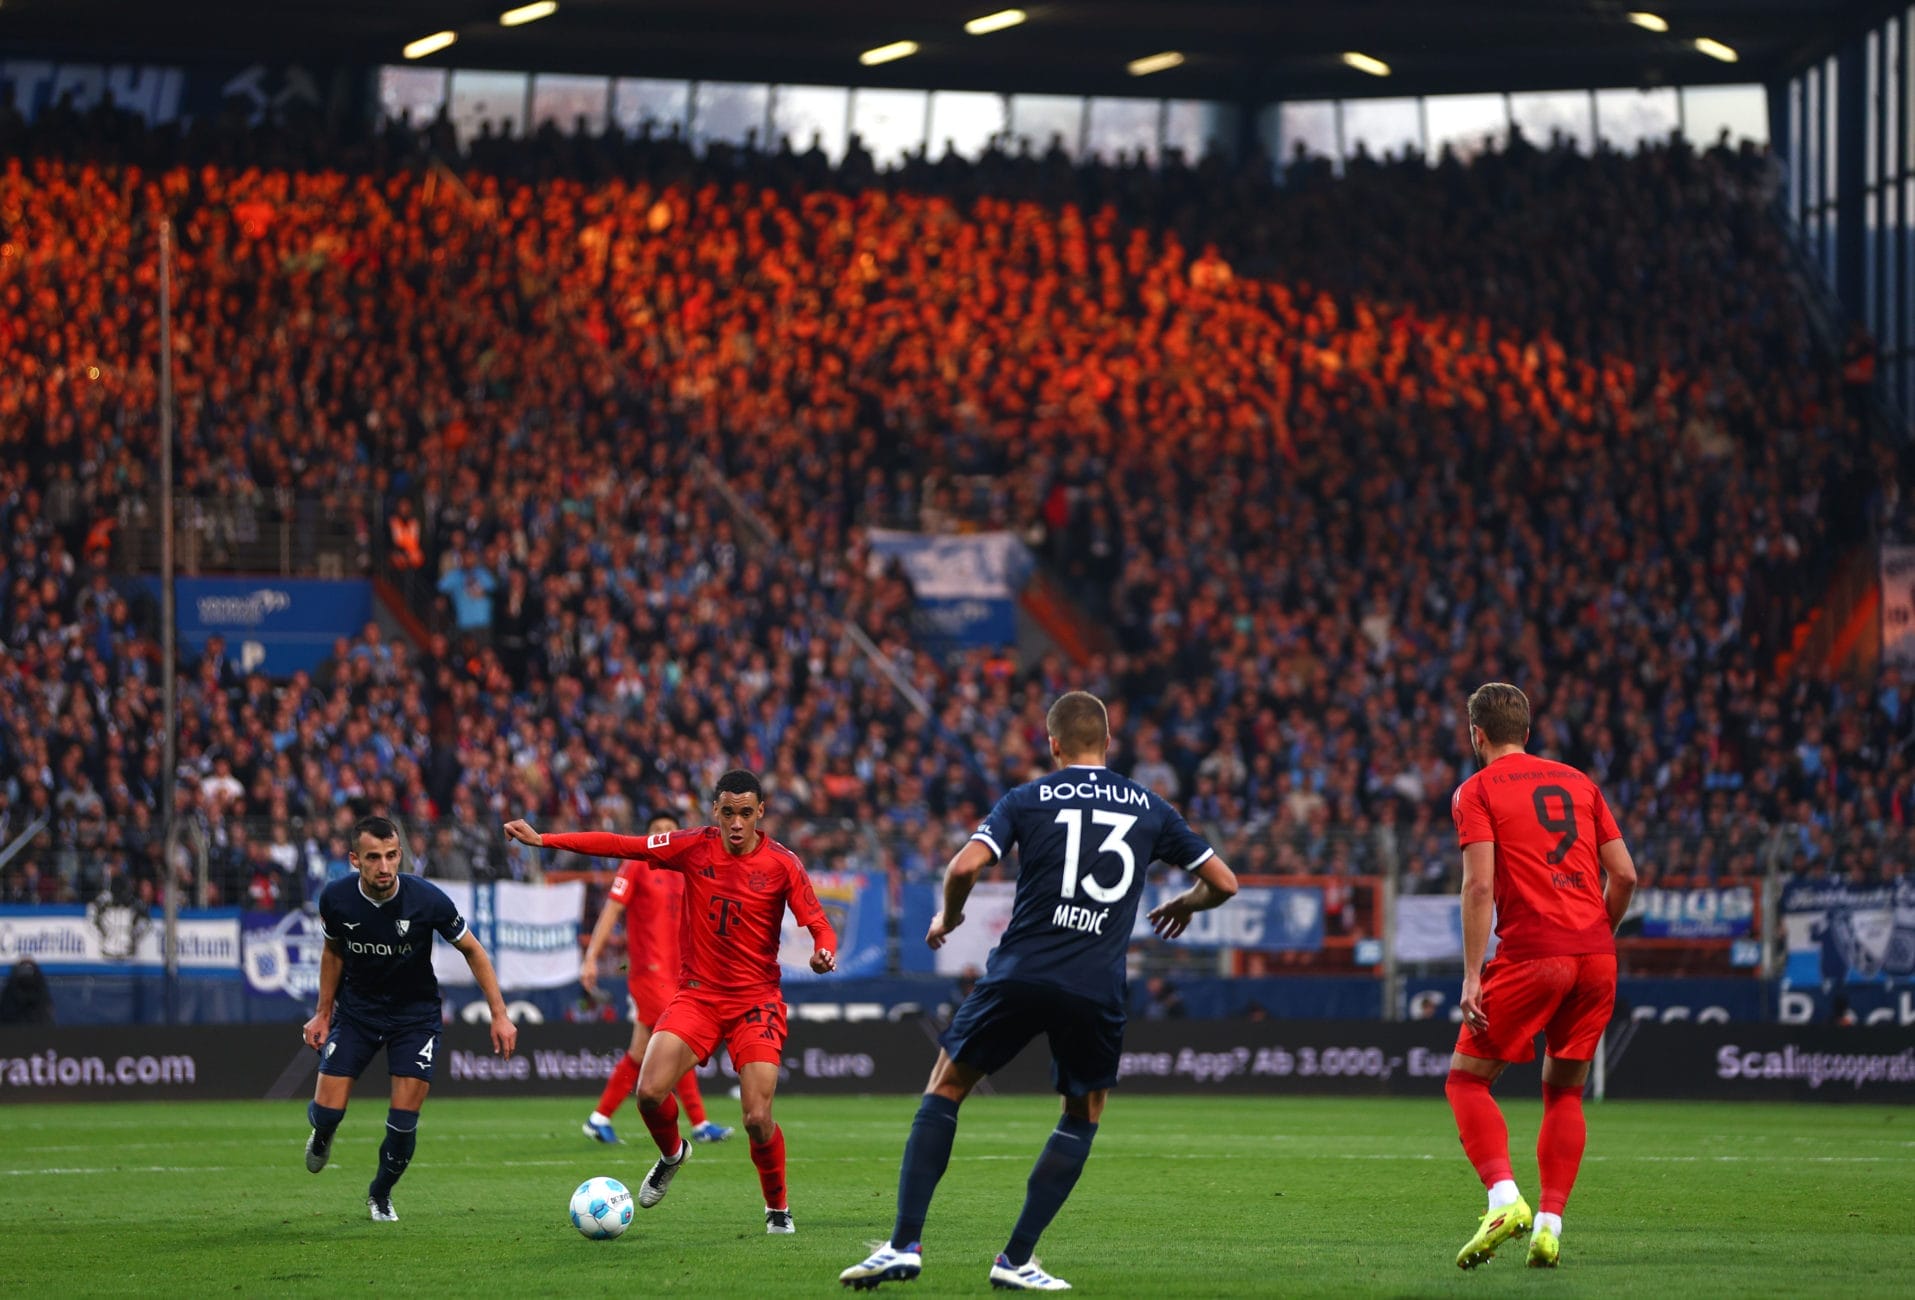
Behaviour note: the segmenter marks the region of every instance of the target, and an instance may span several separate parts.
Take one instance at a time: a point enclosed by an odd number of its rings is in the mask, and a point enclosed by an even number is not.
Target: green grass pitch
[[[835,1275],[889,1231],[898,1157],[916,1099],[780,1098],[798,1236],[766,1237],[755,1176],[742,1139],[699,1149],[665,1201],[610,1244],[584,1241],[564,1217],[571,1188],[589,1175],[612,1175],[636,1187],[652,1157],[630,1106],[620,1117],[631,1146],[596,1147],[578,1131],[592,1099],[428,1102],[414,1164],[394,1196],[401,1223],[372,1225],[363,1202],[383,1128],[384,1098],[371,1088],[348,1115],[330,1168],[315,1178],[302,1167],[303,1102],[7,1106],[0,1121],[0,1203],[7,1208],[0,1292],[33,1295],[686,1295],[772,1297],[844,1295]],[[1525,1270],[1519,1241],[1471,1275],[1451,1263],[1483,1206],[1441,1101],[1128,1098],[1118,1091],[1077,1191],[1039,1247],[1040,1259],[1084,1295],[1169,1297],[1355,1295],[1907,1295],[1915,1274],[1915,1112],[1896,1108],[1622,1103],[1590,1106],[1590,1149],[1567,1217],[1560,1271]],[[1025,1175],[1048,1130],[1055,1103],[1039,1098],[976,1097],[963,1110],[953,1162],[932,1209],[923,1279],[883,1291],[921,1298],[987,1294],[986,1271],[1020,1209]],[[1534,1201],[1536,1102],[1506,1098],[1519,1183]],[[736,1122],[731,1100],[719,1097],[712,1113]]]

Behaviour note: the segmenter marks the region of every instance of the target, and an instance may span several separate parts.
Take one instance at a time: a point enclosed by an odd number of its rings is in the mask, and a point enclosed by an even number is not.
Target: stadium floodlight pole
[[[162,218],[159,229],[159,271],[160,335],[159,339],[160,545],[163,736],[162,784],[165,891],[164,951],[167,1023],[178,1022],[178,875],[173,862],[177,816],[177,672],[172,391],[173,356],[170,323],[171,301],[170,287],[172,230],[170,219]]]

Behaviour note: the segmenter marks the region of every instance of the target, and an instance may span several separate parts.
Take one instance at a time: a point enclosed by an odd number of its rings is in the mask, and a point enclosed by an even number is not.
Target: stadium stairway
[[[1777,655],[1773,667],[1776,678],[1786,678],[1797,665],[1804,662],[1821,665],[1838,674],[1871,670],[1879,659],[1881,638],[1874,636],[1881,607],[1878,552],[1874,542],[1855,547],[1838,562],[1820,600],[1794,628],[1789,645]]]
[[[1074,665],[1083,666],[1096,654],[1109,654],[1117,648],[1109,629],[1093,619],[1072,600],[1059,580],[1045,568],[1040,566],[1020,596],[1020,610],[1032,625],[1069,658]],[[1020,652],[1027,652],[1027,647],[1020,645]]]

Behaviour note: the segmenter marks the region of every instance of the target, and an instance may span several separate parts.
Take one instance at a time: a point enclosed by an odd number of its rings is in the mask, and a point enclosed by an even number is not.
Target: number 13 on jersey
[[[1110,831],[1097,850],[1098,855],[1113,854],[1120,858],[1124,870],[1114,887],[1102,886],[1093,875],[1082,873],[1081,865],[1084,813],[1080,808],[1058,811],[1055,821],[1065,827],[1066,837],[1061,895],[1065,899],[1075,899],[1081,878],[1082,890],[1091,900],[1106,904],[1114,903],[1127,894],[1136,872],[1135,856],[1125,837],[1139,820],[1137,816],[1103,810],[1092,810],[1089,815],[1094,826],[1110,827]]]

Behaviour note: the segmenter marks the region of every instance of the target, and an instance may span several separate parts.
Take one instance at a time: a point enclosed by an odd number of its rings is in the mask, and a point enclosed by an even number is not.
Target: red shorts
[[[1479,1033],[1465,1025],[1459,1032],[1455,1050],[1467,1055],[1514,1064],[1534,1059],[1534,1038],[1543,1032],[1549,1056],[1570,1061],[1590,1061],[1614,1010],[1618,963],[1613,953],[1549,957],[1513,962],[1495,960],[1487,967],[1483,983],[1483,1009],[1489,1025]]]
[[[676,980],[648,975],[628,979],[628,989],[638,1023],[650,1028],[655,1028],[659,1019],[678,989]]]
[[[781,1065],[787,1030],[785,1005],[776,992],[718,996],[701,990],[680,989],[651,1027],[654,1033],[668,1030],[687,1044],[701,1064],[708,1061],[721,1040],[728,1047],[734,1069],[756,1061]]]

